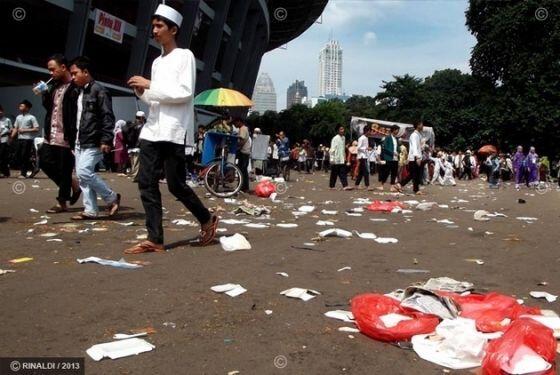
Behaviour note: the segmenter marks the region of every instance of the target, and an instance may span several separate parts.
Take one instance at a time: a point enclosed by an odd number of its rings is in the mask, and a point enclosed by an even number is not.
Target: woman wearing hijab
[[[535,147],[531,147],[526,159],[527,160],[528,178],[528,183],[531,187],[537,184],[539,180],[539,167],[538,169],[539,158],[535,150]]]
[[[523,146],[517,146],[517,150],[513,158],[513,170],[515,178],[515,186],[518,191],[523,180],[525,173],[523,166],[525,158],[523,151]]]
[[[114,163],[116,164],[118,173],[125,173],[128,160],[128,154],[123,135],[122,128],[127,124],[123,119],[117,121],[115,125],[113,147],[114,145]]]

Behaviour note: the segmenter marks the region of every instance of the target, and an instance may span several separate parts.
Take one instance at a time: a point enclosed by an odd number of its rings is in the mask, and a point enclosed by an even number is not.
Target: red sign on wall
[[[95,14],[94,33],[122,44],[124,32],[125,21],[114,16],[106,12],[99,9],[95,9]]]

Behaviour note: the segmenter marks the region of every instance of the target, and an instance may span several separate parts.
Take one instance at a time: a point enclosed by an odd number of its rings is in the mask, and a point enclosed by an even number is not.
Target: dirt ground
[[[225,374],[237,370],[241,374],[441,374],[443,368],[419,358],[415,353],[375,341],[363,335],[338,332],[338,327],[351,325],[322,315],[329,310],[349,310],[349,299],[363,292],[388,292],[431,277],[447,276],[474,283],[479,291],[497,291],[524,299],[528,305],[560,311],[559,302],[549,303],[528,297],[531,290],[544,290],[556,295],[560,292],[559,211],[560,193],[554,190],[542,195],[526,190],[517,192],[511,187],[490,191],[482,181],[461,182],[457,187],[427,187],[425,199],[450,206],[425,212],[415,211],[408,215],[365,212],[361,217],[346,216],[344,210],[359,206],[352,203],[356,197],[386,199],[394,197],[363,191],[328,191],[326,175],[295,175],[299,181],[290,183],[288,192],[280,197],[282,204],[249,195],[248,201],[270,206],[272,214],[268,221],[247,217],[253,222],[296,222],[299,227],[258,229],[221,224],[229,234],[244,233],[252,245],[252,250],[226,253],[219,244],[203,248],[190,246],[186,240],[196,237],[198,228],[173,224],[173,218],[193,219],[162,185],[168,253],[125,256],[122,251],[144,233],[144,215],[136,185],[124,176],[102,174],[122,197],[123,208],[117,220],[100,220],[76,224],[70,221],[71,213],[51,214],[46,225],[34,225],[54,202],[55,185],[41,173],[36,180],[0,179],[0,268],[17,271],[0,276],[1,323],[0,356],[62,356],[85,357],[86,374]],[[85,352],[91,345],[112,341],[112,334],[150,326],[157,331],[146,338],[156,349],[133,357],[95,362]],[[371,240],[330,238],[307,250],[298,249],[327,227],[316,226],[316,220],[337,220],[336,227],[398,238],[398,244],[379,244]],[[77,264],[76,259],[92,256],[111,259],[141,260],[151,262],[139,270],[125,270],[93,264]],[[321,291],[321,295],[307,302],[282,296],[278,293],[293,286]],[[235,298],[212,292],[210,286],[232,282],[240,284],[249,291]],[[484,222],[473,221],[473,210],[497,211],[509,216]],[[204,202],[210,207],[222,206],[224,218],[235,218],[230,212],[236,206],[204,197]],[[316,211],[295,219],[291,211],[304,204],[314,204]],[[429,274],[397,274],[399,268],[427,269]],[[7,260],[32,256],[34,261],[12,265]],[[432,218],[452,220],[459,228],[449,228]],[[539,218],[533,225],[517,219],[519,215]],[[338,210],[337,216],[321,215],[321,209]],[[387,218],[386,222],[372,222],[369,218]],[[483,259],[483,266],[465,259]],[[46,233],[57,233],[53,238],[40,236]],[[400,196],[400,200],[416,199],[412,196]],[[288,272],[288,279],[275,272]],[[131,227],[118,223],[135,222]],[[347,265],[352,269],[336,272]],[[548,286],[536,285],[547,280]],[[201,195],[205,188],[195,189]]]

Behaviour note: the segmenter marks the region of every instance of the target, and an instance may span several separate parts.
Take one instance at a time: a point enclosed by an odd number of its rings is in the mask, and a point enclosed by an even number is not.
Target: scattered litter
[[[320,232],[319,235],[321,237],[334,237],[347,238],[352,237],[352,233],[348,231],[342,229],[334,228],[335,229],[330,229]]]
[[[21,257],[23,258],[18,258],[10,260],[9,259],[9,263],[15,264],[27,262],[31,261],[35,258],[29,257]]]
[[[118,268],[129,269],[134,269],[141,268],[144,266],[127,262],[122,258],[118,261],[104,259],[97,257],[89,257],[82,259],[77,259],[77,262],[81,264],[86,263],[96,263],[101,265],[114,267]]]
[[[48,220],[46,219],[44,219],[40,221],[33,224],[34,225],[43,225],[48,223]]]
[[[279,294],[284,295],[291,298],[295,298],[300,299],[304,301],[308,301],[316,297],[316,296],[321,294],[320,292],[313,290],[309,289],[295,288],[290,288],[292,289],[284,290]]]
[[[222,236],[219,240],[222,246],[223,250],[230,252],[240,250],[247,250],[251,249],[251,245],[248,241],[242,234],[237,233],[231,236]]]
[[[222,219],[224,220],[220,220],[220,223],[231,225],[240,224],[248,224],[251,222],[247,220],[228,219]]]
[[[450,297],[440,296],[433,292],[425,289],[414,287],[410,287],[405,290],[403,298],[400,305],[403,307],[408,308],[428,314],[437,316],[443,319],[455,319],[459,313],[459,309]]]
[[[530,294],[533,298],[544,298],[550,303],[554,302],[557,300],[558,296],[550,294],[546,292],[538,291],[531,291]]]
[[[274,312],[271,310],[265,310],[265,314],[268,315],[270,315]]]
[[[39,211],[33,208],[30,208],[29,211],[33,213],[38,213]]]
[[[405,208],[404,204],[400,202],[391,202],[373,201],[368,207],[367,205],[367,210],[371,211],[380,212],[394,212],[400,211]],[[397,209],[397,211],[394,210]]]
[[[244,204],[236,208],[233,212],[235,214],[245,214],[251,216],[255,216],[268,215],[272,212],[267,208],[263,206],[259,206],[253,205],[247,202],[244,202]]]
[[[533,315],[523,315],[519,318],[529,318],[535,320],[549,328],[553,330],[553,334],[556,339],[560,338],[560,319],[557,315],[553,316]],[[543,313],[545,311],[540,311]],[[554,312],[551,313],[555,314]]]
[[[0,275],[3,275],[9,273],[13,273],[17,271],[13,270],[8,270],[0,269]]]
[[[338,331],[342,332],[351,333],[358,333],[360,332],[359,329],[350,327],[340,327],[339,326]]]
[[[466,228],[468,229],[468,231],[472,232],[475,230],[471,227]]]
[[[384,222],[388,221],[388,219],[382,218],[371,218],[368,220],[375,222]]]
[[[115,222],[118,224],[122,226],[133,226],[135,224],[132,220],[132,222]]]
[[[334,226],[334,222],[328,221],[324,221],[320,220],[316,222],[316,225],[321,226]]]
[[[352,232],[355,233],[359,238],[366,239],[373,239],[373,240],[377,238],[378,237],[374,234],[372,233],[361,233],[355,230]]]
[[[130,339],[131,338],[147,336],[149,334],[146,332],[140,332],[142,333],[131,334],[117,333],[113,335],[113,339],[116,340]]]
[[[539,220],[537,219],[539,218],[531,217],[517,217],[516,219],[523,221],[530,222],[528,223],[535,221]]]
[[[432,209],[434,206],[438,206],[436,202],[423,202],[425,203],[420,203],[414,207],[418,210],[424,211],[428,211]]]
[[[164,322],[162,325],[166,327],[170,327],[174,329],[176,328],[176,323],[172,322]]]
[[[229,284],[218,285],[211,287],[211,290],[217,293],[224,293],[230,296],[231,297],[235,297],[240,295],[246,292],[247,290],[240,285],[239,284],[235,284],[227,283]]]
[[[63,240],[61,239],[56,238],[54,239],[48,239],[45,241],[50,242],[63,242]]]
[[[344,213],[348,216],[358,217],[361,217],[362,215],[361,213],[346,212]]]
[[[451,292],[459,293],[463,293],[474,289],[474,284],[469,282],[463,281],[458,281],[454,279],[447,277],[439,277],[437,278],[430,278],[427,282],[416,285],[424,289],[437,291],[436,290]]]
[[[483,265],[485,262],[483,260],[479,259],[465,259],[465,261],[475,263],[479,265]]]
[[[288,277],[290,276],[285,272],[276,272],[276,275],[279,275],[287,278]]]
[[[114,359],[135,355],[153,350],[155,346],[142,339],[136,338],[116,341],[94,345],[85,351],[93,360],[98,361],[105,357],[108,357]]]
[[[351,270],[352,268],[348,266],[345,266],[345,267],[338,269],[337,272],[340,272],[346,270]]]
[[[39,236],[41,237],[54,237],[58,235],[58,233],[48,232],[50,233],[44,233]]]
[[[398,243],[398,239],[394,238],[384,237],[378,237],[373,240],[375,241],[382,244],[397,243]]]
[[[306,246],[315,246],[315,243],[311,242],[307,242],[303,244]]]
[[[325,215],[337,215],[338,213],[338,211],[334,210],[322,210],[321,213]]]
[[[422,359],[456,370],[481,366],[485,352],[484,347],[488,341],[483,334],[477,331],[474,320],[461,318],[451,320],[443,320],[436,328],[435,334],[414,335],[411,340],[414,350]]]
[[[294,228],[298,227],[298,224],[292,223],[280,223],[275,225],[278,227],[283,228]]]
[[[449,225],[454,224],[454,222],[449,220],[449,219],[438,220],[436,219],[431,219],[434,221],[441,224],[445,224]]]
[[[429,270],[419,269],[399,269],[395,272],[402,273],[410,274],[413,273],[427,273],[431,272]]]
[[[149,237],[148,236],[147,234],[139,234],[141,235],[137,235],[136,238],[136,239],[141,240],[145,240]],[[94,229],[96,229],[95,227]]]
[[[191,221],[183,219],[176,219],[172,220],[172,222],[173,224],[183,226],[192,226],[194,227],[199,225],[193,221]]]
[[[525,204],[526,202],[527,201],[521,198],[519,198],[518,201],[519,204]]]
[[[250,224],[245,224],[244,226],[249,228],[260,229],[265,229],[270,227],[270,225],[269,224],[259,223],[248,223]]]
[[[490,215],[491,214],[487,211],[483,210],[478,210],[474,212],[474,220],[479,221],[489,221],[490,219],[488,215]]]
[[[379,318],[387,328],[392,328],[398,325],[401,321],[411,320],[413,319],[407,316],[395,313],[391,313],[379,317]]]
[[[351,311],[339,310],[332,310],[334,311],[329,311],[323,314],[327,317],[340,320],[347,322],[354,322],[354,317]]]
[[[299,207],[298,210],[300,212],[309,213],[314,211],[315,210],[315,206],[304,205],[304,206]]]

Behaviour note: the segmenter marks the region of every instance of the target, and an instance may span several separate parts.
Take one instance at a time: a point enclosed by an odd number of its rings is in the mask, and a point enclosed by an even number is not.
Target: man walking
[[[357,157],[358,161],[358,174],[355,181],[355,185],[358,189],[362,179],[363,178],[366,189],[369,189],[369,185],[368,160],[368,154],[371,150],[368,137],[371,132],[371,124],[366,124],[363,129],[363,134],[359,137],[357,149],[358,151]]]
[[[186,183],[185,144],[194,144],[194,109],[193,100],[196,76],[196,66],[194,56],[190,50],[177,48],[176,37],[182,22],[181,14],[169,6],[159,5],[151,20],[153,38],[162,46],[162,55],[155,59],[152,65],[151,81],[139,76],[132,76],[127,83],[134,89],[137,96],[150,105],[149,117],[140,134],[140,165],[138,177],[138,184],[143,205],[146,212],[146,224],[149,239],[125,250],[128,255],[149,252],[164,252],[164,235],[162,223],[162,209],[161,194],[159,190],[159,179],[164,171],[169,191],[194,215],[201,225],[199,244],[203,246],[209,244],[214,240],[218,223],[218,217],[211,214],[191,188]]]
[[[337,125],[337,134],[332,138],[330,148],[330,159],[331,169],[329,187],[331,190],[335,189],[336,182],[338,177],[340,180],[344,190],[351,190],[352,188],[348,187],[347,176],[347,172],[345,162],[345,129],[342,125]]]
[[[238,165],[241,171],[242,176],[242,180],[241,191],[245,192],[249,192],[249,174],[248,169],[252,143],[248,128],[241,118],[236,118],[233,120],[233,124],[238,130],[238,151],[237,153]]]
[[[27,172],[32,169],[31,159],[34,148],[34,140],[39,134],[39,125],[36,118],[31,114],[29,112],[33,105],[27,100],[23,100],[19,105],[20,114],[16,118],[14,127],[12,131],[12,136],[14,139],[17,135],[17,148],[16,159],[21,163],[20,168],[20,174],[19,178],[27,178]]]
[[[95,167],[103,158],[103,154],[110,152],[114,136],[113,131],[115,122],[110,94],[107,90],[93,79],[90,60],[86,57],[78,57],[71,63],[70,72],[74,83],[79,89],[79,95],[77,99],[77,113],[76,120],[77,132],[75,149],[76,171],[83,196],[84,212],[72,217],[72,220],[85,220],[97,218],[99,212],[97,201],[98,194],[107,204],[108,216],[114,216],[118,211],[121,199],[120,194],[115,193],[95,171]]]
[[[40,167],[45,173],[59,188],[58,195],[56,199],[58,203],[47,211],[47,213],[57,213],[67,211],[67,201],[72,205],[78,200],[81,193],[77,179],[72,178],[75,160],[72,151],[75,145],[76,135],[77,89],[72,80],[67,61],[63,55],[58,54],[52,56],[47,63],[47,67],[53,78],[54,82],[42,96],[43,105],[46,110],[44,133],[44,141],[39,153]]]
[[[13,127],[11,120],[6,116],[5,116],[3,107],[0,104],[0,173],[2,174],[0,177],[5,178],[10,177],[9,158],[9,146],[10,138]]]
[[[400,183],[404,187],[409,181],[413,180],[413,190],[415,194],[422,195],[419,189],[423,173],[422,168],[422,146],[421,142],[422,136],[421,132],[423,128],[423,124],[421,121],[414,124],[414,130],[409,139],[409,148],[408,161],[409,175]]]

